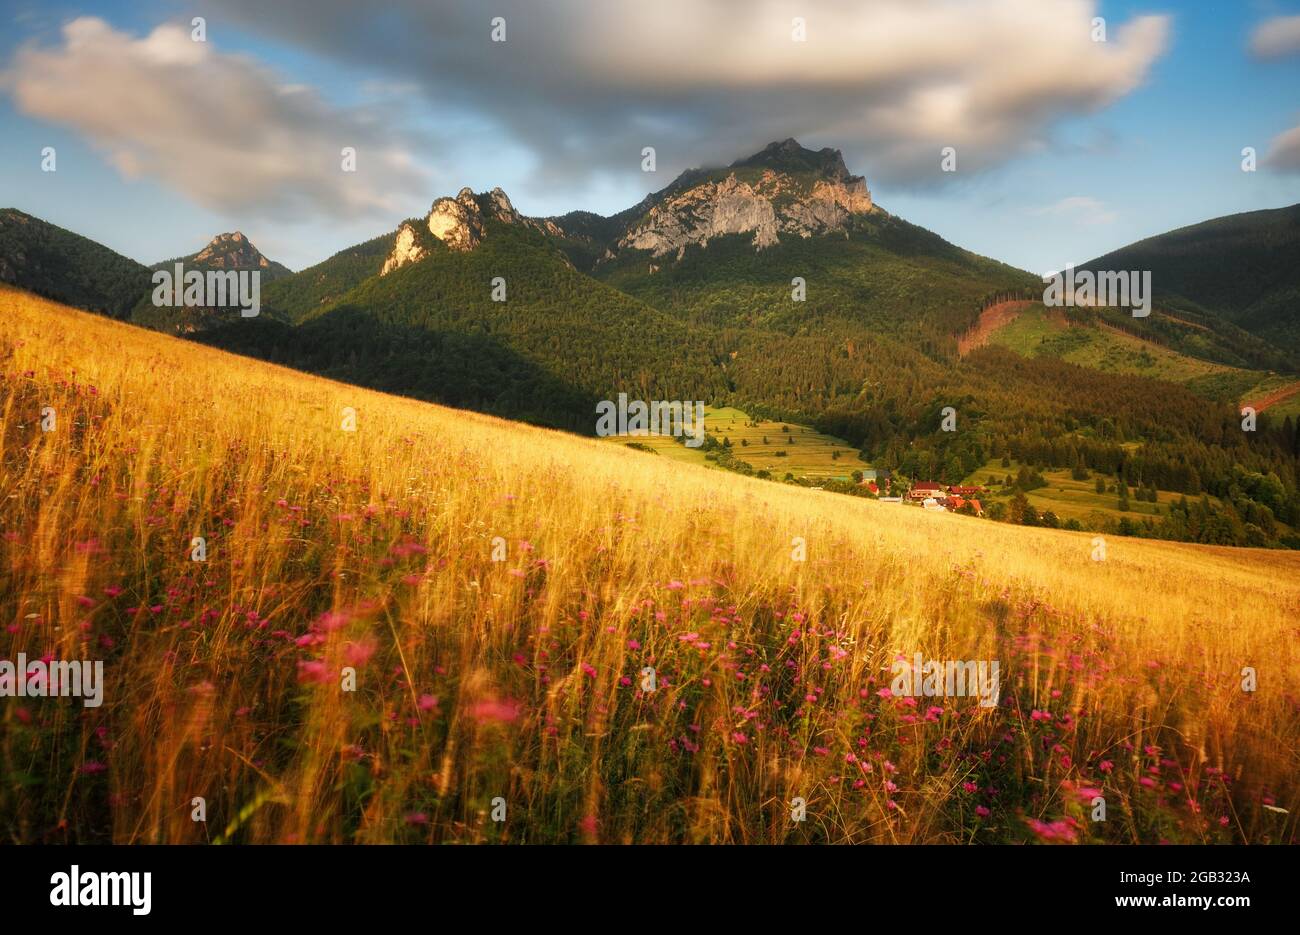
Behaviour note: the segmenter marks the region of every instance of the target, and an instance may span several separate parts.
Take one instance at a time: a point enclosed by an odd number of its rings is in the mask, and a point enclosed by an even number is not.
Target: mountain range
[[[807,423],[860,447],[865,459],[914,475],[959,479],[1009,449],[1034,464],[1090,467],[1180,489],[1226,495],[1244,482],[1232,472],[1284,476],[1294,492],[1295,404],[1300,348],[1295,301],[1300,283],[1300,206],[1222,218],[1133,244],[1080,267],[1092,269],[1152,269],[1156,304],[1149,318],[1136,319],[1117,309],[1044,309],[1040,277],[968,251],[885,210],[834,149],[814,151],[786,139],[724,167],[690,170],[637,204],[609,218],[583,211],[543,219],[521,216],[502,189],[438,198],[427,212],[297,273],[264,257],[241,233],[222,234],[201,251],[147,268],[77,235],[15,211],[0,212],[0,279],[56,299],[237,352],[373,388],[590,434],[595,403],[623,392],[642,399],[699,400],[741,407],[751,415]],[[263,313],[249,320],[223,309],[154,308],[147,290],[149,272],[179,262],[204,269],[260,269]],[[1262,401],[1265,436],[1243,434],[1237,406],[1244,399]],[[941,431],[941,413],[950,405],[957,414],[957,431]]]

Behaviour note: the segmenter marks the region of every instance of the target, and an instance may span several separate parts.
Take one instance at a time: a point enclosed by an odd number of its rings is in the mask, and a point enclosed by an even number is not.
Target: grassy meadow
[[[1110,372],[1129,373],[1180,383],[1226,373],[1244,373],[1234,368],[1185,355],[1110,327],[1102,326],[1093,328],[1071,327],[1061,311],[1030,303],[1015,319],[989,336],[992,343],[1004,346],[1025,356],[1048,355],[1082,366]],[[1247,371],[1255,379],[1263,374]]]
[[[853,471],[870,469],[870,463],[861,459],[859,451],[842,439],[821,433],[806,425],[753,418],[738,408],[705,406],[704,426],[709,435],[731,441],[733,457],[751,464],[756,471],[768,470],[774,478],[784,478],[787,472],[798,478],[850,478]],[[702,448],[689,448],[672,436],[654,434],[643,436],[609,436],[606,443],[625,446],[632,444],[647,447],[674,460],[707,466],[711,464]]]
[[[1051,510],[1062,520],[1077,519],[1085,524],[1116,521],[1126,516],[1131,520],[1168,515],[1170,505],[1186,495],[1181,492],[1158,490],[1157,503],[1137,500],[1135,488],[1130,488],[1129,509],[1122,512],[1118,507],[1118,493],[1111,491],[1115,484],[1114,476],[1104,477],[1108,492],[1099,494],[1095,488],[1097,473],[1090,471],[1087,480],[1074,480],[1070,469],[1044,469],[1039,472],[1047,484],[1026,492],[1026,498],[1038,511]],[[993,495],[985,497],[986,504],[999,500],[1009,500],[1014,488],[988,484],[990,477],[1001,482],[1009,475],[1014,479],[1021,467],[1034,467],[1010,458],[1010,467],[1003,467],[1000,459],[991,459],[984,466],[966,477],[962,483],[988,487]],[[1221,501],[1216,497],[1208,496],[1209,503],[1219,507]],[[1189,502],[1200,501],[1198,495],[1186,497]]]
[[[1210,397],[1256,404],[1261,400],[1268,400],[1267,409],[1278,419],[1300,416],[1300,393],[1295,390],[1295,376],[1237,368],[1187,355],[1105,325],[1093,328],[1071,327],[1062,313],[1035,303],[1024,303],[1014,318],[988,335],[988,341],[1027,356],[1051,356],[1082,366],[1107,372],[1139,375],[1181,384]]]
[[[1242,395],[1242,404],[1261,405],[1276,419],[1282,419],[1289,415],[1294,419],[1300,419],[1300,381],[1295,380],[1293,375],[1270,374]]]
[[[1100,561],[1092,535],[1010,526],[751,479],[568,435],[350,387],[244,359],[0,289],[0,658],[103,659],[106,683],[100,708],[73,698],[0,698],[0,830],[9,842],[199,843],[558,842],[914,843],[929,842],[1294,842],[1297,836],[1300,669],[1300,555],[1114,538]],[[983,709],[974,698],[898,696],[889,690],[895,658],[1000,661],[1000,704]],[[1257,670],[1257,690],[1242,691],[1242,667]],[[193,561],[193,538],[206,539],[206,561]],[[1105,797],[1106,821],[1091,820],[1096,797]],[[792,821],[793,800],[806,802],[806,821]]]

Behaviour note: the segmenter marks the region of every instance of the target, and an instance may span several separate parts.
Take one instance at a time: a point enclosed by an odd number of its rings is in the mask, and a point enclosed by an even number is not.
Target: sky
[[[1088,260],[1135,240],[1218,216],[1300,202],[1300,0],[1159,3],[1081,0],[498,0],[397,0],[363,7],[346,0],[134,0],[130,2],[0,1],[0,207],[16,207],[147,263],[197,251],[217,233],[240,229],[267,256],[298,270],[425,213],[437,196],[502,187],[525,215],[546,216],[581,209],[609,215],[630,206],[689,167],[724,165],[789,136],[812,148],[837,147],[882,207],[967,248],[1037,273]],[[655,148],[655,171],[642,170],[646,146]],[[1255,171],[1242,171],[1246,147],[1255,150]],[[955,151],[955,171],[944,171],[944,147]],[[355,171],[344,171],[344,147],[355,151]]]

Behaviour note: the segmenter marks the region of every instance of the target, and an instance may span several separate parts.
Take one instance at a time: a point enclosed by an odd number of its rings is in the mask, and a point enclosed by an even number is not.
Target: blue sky
[[[1277,133],[1300,122],[1300,60],[1256,62],[1245,52],[1252,27],[1270,16],[1300,13],[1297,4],[1191,2],[1165,8],[1136,4],[1102,4],[1105,13],[1120,18],[1131,12],[1169,9],[1175,19],[1170,50],[1155,66],[1147,84],[1092,118],[1069,120],[1060,128],[1061,151],[1019,159],[971,184],[961,193],[879,195],[888,208],[970,249],[1039,272],[1090,259],[1125,243],[1222,215],[1293,204],[1300,201],[1300,175],[1264,171],[1242,172],[1240,151],[1253,145],[1261,155]],[[1086,224],[1088,211],[1036,214],[1043,207],[1071,197],[1096,198],[1114,218]]]
[[[170,3],[36,3],[2,0],[0,14],[14,25],[0,36],[0,206],[13,206],[83,234],[145,263],[195,251],[218,232],[240,229],[265,253],[297,270],[423,213],[438,195],[502,186],[524,214],[549,215],[579,208],[609,214],[629,206],[688,166],[731,161],[788,135],[813,148],[841,147],[851,170],[864,175],[878,204],[969,249],[1039,272],[1082,261],[1140,238],[1216,216],[1300,202],[1300,166],[1277,140],[1300,123],[1300,54],[1256,55],[1250,43],[1260,24],[1300,15],[1300,3],[1267,2],[1158,4],[1037,0],[1054,18],[1030,22],[1018,0],[993,0],[977,20],[952,24],[954,33],[980,31],[980,46],[931,52],[927,38],[953,7],[936,0],[933,20],[907,20],[921,4],[885,6],[891,17],[868,21],[889,33],[865,66],[837,41],[855,30],[821,0],[779,7],[808,11],[809,59],[766,58],[765,33],[727,0],[696,0],[695,46],[617,0],[591,12],[573,0],[557,0],[552,21],[505,0],[509,40],[497,48],[481,42],[488,27],[477,4],[401,4],[361,25],[346,6],[288,0],[267,13],[250,0],[210,0],[182,8]],[[959,171],[940,175],[937,149],[948,131],[934,89],[959,104],[951,122]],[[196,9],[208,20],[204,56],[178,66],[182,37]],[[340,177],[323,153],[356,138],[364,172]],[[1079,28],[1097,14],[1107,20],[1109,60],[1078,44]],[[1250,174],[1239,168],[1245,145],[1279,157]],[[62,30],[78,18],[94,18],[77,47]],[[641,142],[657,146],[658,171],[641,172]],[[172,133],[165,117],[186,107],[200,115]],[[996,59],[1040,57],[1038,66],[999,71]],[[39,171],[44,146],[57,148],[57,172]],[[1149,20],[1143,36],[1122,37],[1124,26]],[[143,42],[165,23],[178,31]],[[135,70],[117,63],[139,54]],[[716,33],[719,55],[706,54]]]

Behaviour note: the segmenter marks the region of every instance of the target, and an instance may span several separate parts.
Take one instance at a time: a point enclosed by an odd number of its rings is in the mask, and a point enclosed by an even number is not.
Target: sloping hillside
[[[265,293],[266,304],[292,321],[297,321],[339,299],[351,289],[366,279],[379,274],[385,259],[393,250],[395,233],[389,233],[348,248],[313,266],[268,284]]]
[[[1025,272],[963,250],[929,231],[879,210],[854,219],[844,233],[805,238],[789,237],[761,251],[754,250],[748,235],[722,235],[704,247],[688,245],[680,259],[655,259],[646,252],[624,250],[618,257],[596,267],[593,276],[649,303],[689,319],[718,326],[753,327],[786,331],[813,330],[827,320],[849,322],[865,335],[928,341],[938,351],[950,336],[973,324],[987,295],[1031,288],[1037,280]],[[803,298],[794,300],[795,276],[804,281]]]
[[[1288,370],[1300,370],[1300,204],[1282,208],[1249,212],[1209,220],[1130,244],[1084,265],[1087,269],[1150,270],[1157,303],[1230,323],[1286,354]]]
[[[133,306],[149,288],[149,270],[144,266],[96,242],[15,209],[2,209],[0,213],[0,283],[8,283],[69,304],[119,318],[127,318]]]
[[[574,270],[541,233],[489,219],[482,243],[470,252],[452,250],[429,238],[426,257],[380,276],[370,275],[335,301],[310,310],[292,328],[272,321],[235,322],[201,336],[208,343],[366,386],[590,433],[597,400],[611,397],[615,387],[634,388],[649,399],[713,399],[727,392],[725,374],[679,321]],[[504,301],[493,300],[493,281],[502,281]]]
[[[437,198],[426,214],[295,275],[268,282],[260,316],[152,309],[137,319],[221,348],[371,388],[590,434],[596,402],[626,393],[647,400],[690,400],[742,410],[753,419],[803,424],[858,450],[860,460],[913,480],[959,481],[992,457],[1199,497],[1205,491],[1224,507],[1215,524],[1199,529],[1213,544],[1300,546],[1299,399],[1277,392],[1296,380],[1286,352],[1220,315],[1158,304],[1147,319],[1100,307],[1018,314],[998,329],[979,318],[990,306],[1039,298],[1043,283],[1026,273],[966,251],[883,210],[836,150],[810,151],[787,139],[724,168],[689,170],[664,189],[608,219],[580,212],[549,220],[524,217],[501,189]],[[1136,529],[1136,535],[1183,538],[1193,532],[1161,517]],[[1239,403],[1263,400],[1258,425],[1243,426]],[[215,255],[258,254],[245,242],[234,253],[222,246]]]
[[[1300,561],[1294,554],[1112,539],[995,524],[721,474],[605,444],[308,377],[3,290],[0,294],[0,608],[6,657],[104,660],[104,704],[90,709],[75,699],[5,699],[0,714],[0,826],[9,841],[201,842],[560,841],[644,842],[1295,841],[1300,794],[1291,753],[1298,745]],[[926,659],[999,662],[998,700],[901,694],[892,666],[919,653]],[[1088,820],[1096,795],[1107,799],[1107,822]],[[207,822],[190,820],[195,796],[206,800]],[[1255,691],[1242,691],[1244,666],[1258,672]],[[806,803],[806,821],[791,821],[795,799]]]
[[[172,273],[177,264],[185,271],[254,272],[258,274],[259,315],[261,291],[267,285],[292,275],[288,268],[266,257],[239,231],[217,235],[199,252],[153,264],[149,270]],[[171,333],[200,331],[240,315],[238,295],[228,297],[224,305],[177,307],[156,305],[151,289],[137,302],[130,319],[135,323]]]

